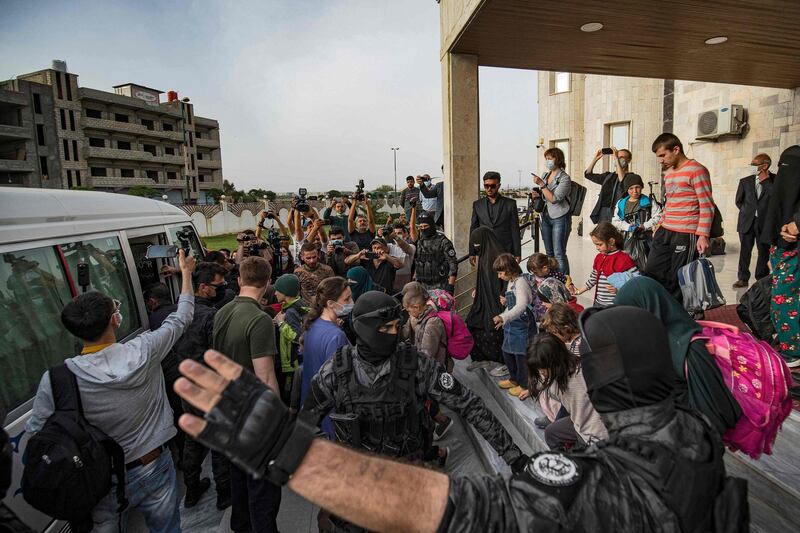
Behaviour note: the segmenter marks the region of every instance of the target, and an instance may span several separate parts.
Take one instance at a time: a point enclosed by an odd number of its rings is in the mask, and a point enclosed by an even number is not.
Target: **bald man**
[[[750,275],[749,267],[754,243],[757,249],[757,259],[755,271],[756,280],[768,275],[769,245],[759,241],[758,236],[761,232],[761,223],[768,207],[775,175],[769,171],[771,160],[768,154],[757,154],[750,163],[755,173],[743,178],[739,182],[734,202],[739,210],[737,225],[740,243],[740,249],[737,281],[733,284],[733,288],[743,288],[748,286]]]

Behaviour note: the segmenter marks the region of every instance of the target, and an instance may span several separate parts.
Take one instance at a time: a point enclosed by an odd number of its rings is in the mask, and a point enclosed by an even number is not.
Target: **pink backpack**
[[[447,337],[447,352],[453,359],[462,360],[466,358],[471,352],[474,345],[474,340],[463,319],[455,312],[455,301],[452,295],[446,291],[439,289],[429,290],[429,301],[437,311],[433,315],[441,319],[443,323]]]
[[[762,453],[771,454],[774,441],[783,422],[791,412],[792,402],[789,390],[793,383],[790,372],[783,359],[768,343],[758,340],[749,333],[740,331],[737,327],[722,323],[701,320],[697,322],[704,330],[692,339],[705,339],[707,348],[721,372],[725,383],[742,409],[742,416],[734,427],[726,431],[722,439],[733,451],[740,450],[756,460]]]

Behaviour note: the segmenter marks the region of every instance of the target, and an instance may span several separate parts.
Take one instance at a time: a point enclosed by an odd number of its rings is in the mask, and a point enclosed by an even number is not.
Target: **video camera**
[[[267,241],[274,251],[277,251],[280,247],[281,242],[289,241],[291,239],[289,237],[280,234],[279,231],[274,228],[269,228],[267,234]]]
[[[307,188],[300,188],[298,192],[298,196],[296,198],[296,203],[295,207],[299,212],[304,213],[308,212],[310,210],[310,206],[307,199]]]
[[[189,230],[181,229],[176,232],[176,237],[180,245],[180,249],[184,250],[184,256],[189,258],[191,249],[190,245],[190,241],[192,234]]]
[[[364,186],[364,180],[360,179],[357,184],[355,190],[354,195],[353,195],[356,201],[365,201]]]

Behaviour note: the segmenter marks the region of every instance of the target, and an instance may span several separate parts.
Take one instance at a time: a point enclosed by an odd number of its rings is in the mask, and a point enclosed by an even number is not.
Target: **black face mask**
[[[217,285],[210,285],[215,288],[215,295],[207,299],[212,303],[216,303],[224,299],[226,291],[227,283]]]
[[[437,231],[435,226],[430,226],[425,229],[421,230],[421,234],[425,237],[428,238],[432,237],[436,235]]]
[[[359,356],[369,362],[375,364],[386,360],[395,352],[399,339],[399,334],[383,333],[377,330],[382,326],[401,317],[401,308],[397,301],[389,295],[376,291],[370,291],[363,294],[355,304],[352,315],[352,324],[357,336],[356,342]]]

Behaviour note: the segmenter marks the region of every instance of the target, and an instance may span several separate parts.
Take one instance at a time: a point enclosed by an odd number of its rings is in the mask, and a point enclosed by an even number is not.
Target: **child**
[[[624,178],[623,185],[628,194],[618,202],[614,210],[612,223],[616,228],[625,233],[624,249],[628,252],[636,262],[639,269],[644,268],[650,249],[650,241],[652,237],[652,230],[661,221],[661,210],[658,204],[651,201],[649,197],[642,195],[643,181],[638,175],[631,173]]]
[[[571,353],[560,338],[550,333],[543,333],[536,336],[528,351],[527,363],[532,391],[538,398],[545,394],[559,401],[570,415],[551,422],[545,429],[545,441],[551,449],[568,449],[576,446],[587,446],[597,441],[608,439],[608,432],[599,415],[590,402],[578,357]]]
[[[589,233],[598,253],[594,260],[592,271],[589,279],[584,287],[575,292],[577,296],[595,287],[594,306],[605,307],[611,305],[617,290],[609,281],[607,277],[614,273],[628,273],[632,275],[638,275],[638,270],[635,263],[631,257],[619,248],[624,242],[624,237],[611,223],[603,221]]]
[[[525,361],[530,330],[534,335],[536,331],[536,323],[528,309],[532,296],[531,290],[526,279],[521,276],[522,272],[513,255],[504,252],[496,258],[492,265],[499,279],[507,283],[505,296],[500,296],[500,303],[506,308],[503,312],[493,318],[496,329],[503,328],[504,337],[502,346],[503,356],[510,375],[509,379],[500,381],[498,385],[517,398],[528,385]]]

